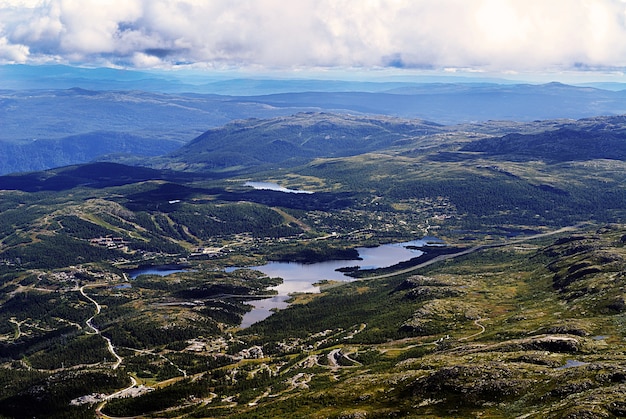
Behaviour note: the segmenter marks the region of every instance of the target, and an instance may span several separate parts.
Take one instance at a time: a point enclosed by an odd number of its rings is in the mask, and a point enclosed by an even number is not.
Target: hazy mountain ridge
[[[101,91],[73,88],[64,90],[34,90],[4,92],[0,98],[0,109],[4,127],[0,139],[6,141],[26,140],[34,138],[47,139],[66,137],[70,135],[102,130],[128,132],[136,134],[142,133],[149,138],[166,138],[184,143],[190,139],[182,136],[201,133],[211,126],[221,125],[231,120],[246,115],[250,117],[256,116],[255,108],[259,115],[268,114],[266,109],[260,106],[246,106],[245,112],[237,111],[237,105],[230,104],[228,98],[222,98],[211,95],[199,96],[172,95],[137,91]]]
[[[189,95],[185,96],[135,91],[97,91],[74,88],[66,90],[8,91],[0,93],[0,118],[2,125],[0,136],[0,148],[3,152],[0,162],[0,173],[21,172],[35,170],[43,170],[69,164],[83,163],[111,154],[131,154],[137,156],[151,156],[165,153],[189,141],[208,129],[245,116],[272,116],[290,113],[294,110],[271,109],[264,105],[241,103],[222,97]]]
[[[88,162],[115,153],[118,160],[124,155],[136,157],[141,156],[158,156],[179,148],[180,142],[173,140],[157,140],[124,132],[106,132],[97,131],[56,139],[33,140],[29,142],[14,143],[0,142],[0,174],[36,171],[50,168]]]
[[[368,114],[381,114],[409,118],[418,118],[445,124],[491,120],[529,121],[544,119],[556,119],[565,118],[576,119],[601,115],[613,115],[625,113],[626,91],[609,91],[588,87],[578,87],[555,83],[539,85],[517,84],[511,85],[489,84],[428,84],[402,87],[389,92],[336,92],[332,93],[322,92],[292,93],[277,94],[250,98],[278,107],[293,105],[316,107],[329,110],[348,109]]]
[[[203,89],[191,86],[187,93],[173,92],[169,93],[140,91],[141,85],[132,85],[134,90],[112,90],[125,87],[113,84],[107,88],[106,79],[100,79],[104,84],[87,88],[44,89],[12,90],[0,91],[0,118],[3,123],[0,142],[18,144],[6,152],[16,154],[16,159],[3,164],[2,173],[43,169],[89,161],[104,155],[130,152],[142,156],[164,152],[176,143],[183,145],[210,128],[221,126],[231,121],[253,117],[264,118],[290,115],[305,111],[368,115],[387,115],[411,119],[428,120],[450,125],[491,120],[528,121],[562,118],[576,119],[601,115],[613,115],[625,113],[626,91],[612,91],[553,83],[541,85],[478,83],[438,83],[432,84],[400,82],[363,84],[338,81],[329,84],[323,81],[230,80],[213,82],[240,87],[245,96],[231,96],[203,93]],[[117,137],[135,138],[141,145],[129,147],[115,141],[107,141],[92,150],[85,150],[85,143],[72,147],[72,141],[80,141],[80,135],[92,134],[106,131]],[[42,141],[39,145],[42,151],[27,165],[21,165],[22,157],[34,152],[29,145],[35,139]],[[140,76],[111,71],[111,77],[128,78],[128,83],[136,81]],[[49,81],[59,76],[63,79],[64,68],[59,68],[49,74]],[[262,91],[291,91],[286,93],[258,95],[257,83]],[[46,140],[62,140],[65,151],[60,156],[57,143]],[[225,153],[224,158],[233,161],[237,158]],[[275,144],[279,153],[284,152],[279,144]],[[74,85],[86,85],[78,79]]]
[[[354,81],[339,77],[335,79],[323,78],[273,78],[269,76],[247,74],[246,76],[215,72],[208,76],[206,72],[180,71],[142,71],[134,69],[96,68],[55,65],[16,65],[0,65],[0,89],[60,89],[81,86],[87,89],[104,90],[140,90],[175,93],[188,92],[210,93],[226,95],[256,95],[287,92],[324,91],[354,91],[373,92],[392,89],[400,87],[409,89],[413,87],[457,84],[474,85],[511,85],[524,83],[519,81],[490,77],[449,75],[417,75],[386,77],[382,75],[373,77],[372,81]],[[593,87],[598,89],[615,91],[626,90],[626,83],[612,82],[587,82],[575,84],[580,87]]]

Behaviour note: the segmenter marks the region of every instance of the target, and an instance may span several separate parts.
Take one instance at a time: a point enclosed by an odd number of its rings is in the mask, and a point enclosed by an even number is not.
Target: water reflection
[[[267,190],[278,191],[287,193],[306,194],[311,194],[314,192],[303,190],[299,190],[289,189],[281,186],[275,183],[267,182],[257,182],[249,181],[244,183],[244,186],[249,186],[259,190]]]
[[[244,328],[248,327],[252,324],[262,320],[270,316],[273,312],[273,310],[286,308],[289,304],[285,301],[290,297],[283,295],[278,295],[269,299],[256,300],[252,311],[245,314],[242,320],[241,327]],[[252,304],[249,300],[247,303]]]
[[[350,281],[354,279],[335,269],[358,266],[362,269],[371,269],[387,267],[418,257],[423,254],[423,251],[407,247],[424,247],[428,242],[423,239],[404,243],[390,244],[367,248],[357,248],[361,260],[340,260],[306,264],[290,262],[270,262],[265,265],[252,267],[250,269],[258,270],[270,277],[281,277],[284,283],[272,288],[278,292],[278,296],[270,299],[247,301],[246,303],[253,305],[254,309],[245,315],[242,322],[242,327],[247,327],[255,322],[262,320],[272,314],[271,309],[281,309],[287,306],[285,302],[288,298],[289,294],[301,292],[314,293],[319,291],[319,287],[313,285],[323,280]]]
[[[185,272],[189,272],[192,270],[176,265],[164,265],[160,266],[153,266],[127,270],[126,272],[131,279],[134,279],[141,275],[153,275],[166,276],[174,273]]]

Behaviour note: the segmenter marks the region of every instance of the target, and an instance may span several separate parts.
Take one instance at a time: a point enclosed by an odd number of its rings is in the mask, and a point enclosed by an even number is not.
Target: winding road
[[[96,308],[96,312],[93,316],[86,320],[86,326],[92,330],[92,332],[86,332],[89,334],[98,334],[107,342],[107,346],[108,350],[113,356],[116,360],[112,367],[115,371],[121,364],[124,359],[117,354],[113,345],[111,339],[101,334],[100,330],[95,327],[92,322],[95,317],[101,312],[101,305],[95,300],[91,297],[86,294],[84,290],[87,285],[83,285],[79,290],[82,296],[94,304]]]
[[[434,258],[419,264],[400,270],[389,273],[373,276],[364,277],[358,279],[381,279],[408,273],[444,260],[452,259],[486,249],[501,247],[522,243],[530,240],[549,236],[565,232],[578,230],[584,223],[580,223],[575,225],[565,227],[552,231],[533,235],[511,240],[501,243],[488,244],[475,246],[471,248],[455,253],[440,255]]]
[[[8,321],[16,326],[16,330],[13,337],[13,341],[14,341],[18,340],[21,336],[22,332],[21,331],[21,325],[25,323],[28,319],[22,320],[23,321],[18,321],[14,318],[12,318]]]
[[[101,312],[102,307],[97,301],[85,293],[86,284],[79,288],[79,291],[83,297],[95,305],[96,309],[95,314],[85,321],[87,327],[92,330],[85,333],[100,335],[107,343],[107,348],[116,360],[112,367],[115,370],[123,363],[123,358],[117,354],[113,345],[111,339],[101,334],[100,330],[92,323],[93,319]],[[108,400],[115,398],[127,397],[128,396],[132,397],[138,390],[141,391],[141,386],[138,387],[138,382],[133,376],[129,375],[131,382],[130,386],[116,392],[105,397],[97,407],[95,412],[98,417],[107,417],[101,412]],[[95,287],[99,285],[91,285]]]
[[[480,328],[481,330],[478,332],[468,336],[457,339],[460,341],[468,340],[484,333],[486,330],[485,326],[483,326],[480,322],[487,319],[481,318],[479,318],[474,321],[474,324]]]

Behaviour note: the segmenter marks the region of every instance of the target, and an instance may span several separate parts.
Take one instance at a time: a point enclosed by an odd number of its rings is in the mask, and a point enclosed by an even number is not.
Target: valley
[[[215,0],[1,0],[0,5],[0,419],[626,419],[626,0],[407,0],[237,1]]]
[[[302,111],[291,116],[236,121],[210,130],[169,153],[141,160],[141,165],[95,162],[0,177],[0,417],[166,417],[187,418],[300,417],[323,418],[394,417],[512,417],[528,418],[625,417],[626,374],[624,366],[626,235],[626,165],[622,145],[626,125],[622,116],[531,122],[491,121],[473,124],[444,125],[394,117]],[[287,279],[253,269],[271,262],[314,262],[346,260],[347,282],[323,277],[314,282],[320,292],[291,292],[288,304],[261,321],[240,326],[253,301],[276,295]],[[359,249],[423,239],[422,254],[376,269],[357,259]],[[172,273],[130,275],[133,269],[170,266]],[[256,189],[256,182],[278,184],[281,188]]]

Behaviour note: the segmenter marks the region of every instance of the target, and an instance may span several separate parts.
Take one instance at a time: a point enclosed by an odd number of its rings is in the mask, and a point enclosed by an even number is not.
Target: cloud
[[[183,62],[215,67],[300,68],[359,68],[382,67],[405,68],[464,68],[489,71],[536,71],[550,69],[564,70],[572,68],[626,68],[626,2],[619,0],[302,0],[291,2],[275,0],[5,0],[0,6],[0,60],[22,62],[51,60],[85,64],[111,64],[143,67],[168,66]]]
[[[0,59],[9,63],[22,62],[26,61],[29,55],[29,51],[27,46],[16,44],[10,44],[6,38],[7,37],[0,37]]]

